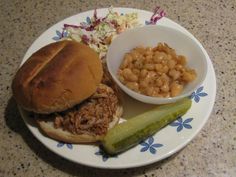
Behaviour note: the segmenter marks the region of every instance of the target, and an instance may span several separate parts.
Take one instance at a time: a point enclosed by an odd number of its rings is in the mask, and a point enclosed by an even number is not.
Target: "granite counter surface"
[[[1,46],[0,49],[0,176],[56,176],[60,177],[65,176],[103,176],[105,177],[116,176],[184,177],[232,177],[236,176],[236,66],[236,0],[230,0],[208,1],[202,0],[191,1],[183,0],[168,0],[164,1],[144,0],[135,1],[127,0],[114,1],[102,0],[75,0],[61,1],[53,0],[47,1],[41,0],[33,1],[27,0],[23,1],[17,0],[0,0],[0,20],[1,24],[0,37]],[[181,25],[187,29],[201,42],[208,53],[213,63],[217,79],[217,93],[214,108],[208,121],[201,131],[184,149],[172,156],[162,161],[143,167],[131,169],[117,170],[108,170],[96,169],[75,164],[56,155],[43,146],[30,132],[26,127],[18,112],[15,101],[12,98],[11,87],[10,87],[12,79],[24,55],[28,48],[37,37],[48,28],[59,21],[69,16],[92,9],[111,6],[119,7],[132,7],[152,11],[156,5],[161,6],[166,12],[168,17]]]

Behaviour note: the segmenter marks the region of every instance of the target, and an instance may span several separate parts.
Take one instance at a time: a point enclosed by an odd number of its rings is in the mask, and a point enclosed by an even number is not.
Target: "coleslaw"
[[[96,51],[101,59],[104,59],[110,43],[117,35],[126,30],[132,28],[142,25],[138,23],[138,13],[119,14],[113,10],[112,6],[111,8],[108,9],[108,14],[104,17],[98,17],[97,15],[97,11],[95,10],[92,18],[87,17],[86,22],[81,23],[80,26],[64,24],[64,29],[67,33],[67,38],[78,41],[79,42],[83,41],[82,42],[88,45]]]
[[[100,58],[104,60],[109,46],[112,40],[118,35],[125,30],[134,28],[142,25],[138,20],[138,13],[134,12],[133,13],[121,14],[113,10],[113,6],[108,9],[108,14],[104,17],[98,17],[96,9],[94,10],[94,14],[92,18],[87,17],[86,22],[79,23],[81,25],[76,25],[64,24],[62,35],[62,39],[76,40],[74,41],[82,42],[88,45],[98,53]],[[160,7],[155,7],[154,13],[150,19],[146,24],[154,24],[166,14],[162,11],[159,12]],[[63,34],[68,34],[64,37]]]

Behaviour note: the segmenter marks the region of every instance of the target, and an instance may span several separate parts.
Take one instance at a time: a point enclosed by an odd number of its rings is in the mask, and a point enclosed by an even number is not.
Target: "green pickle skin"
[[[158,106],[155,108],[142,114],[136,116],[124,122],[119,124],[113,128],[108,131],[102,142],[105,151],[109,154],[114,155],[124,151],[136,145],[141,141],[145,139],[173,121],[177,119],[178,116],[182,116],[188,111],[191,106],[192,102],[188,97],[174,103]]]

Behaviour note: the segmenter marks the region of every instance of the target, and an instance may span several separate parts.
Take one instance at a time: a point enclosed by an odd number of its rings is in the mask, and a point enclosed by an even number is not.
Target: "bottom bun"
[[[54,139],[65,142],[70,143],[89,143],[96,142],[102,140],[105,135],[98,135],[80,134],[74,134],[61,128],[54,128],[54,126],[53,121],[46,121],[39,119],[41,120],[37,120],[38,123],[42,131],[48,136]],[[109,123],[109,129],[115,126],[119,121],[121,114],[122,116],[123,110],[122,106],[118,105],[115,115],[113,117],[113,121]]]

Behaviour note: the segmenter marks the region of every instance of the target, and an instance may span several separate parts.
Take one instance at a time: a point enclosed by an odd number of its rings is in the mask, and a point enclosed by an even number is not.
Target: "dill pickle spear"
[[[145,139],[173,121],[179,116],[181,116],[185,114],[191,106],[191,101],[188,97],[174,103],[158,106],[158,107],[129,119],[125,122],[119,124],[113,128],[108,131],[102,142],[105,151],[109,154],[116,154],[126,150],[136,145],[141,141]]]

